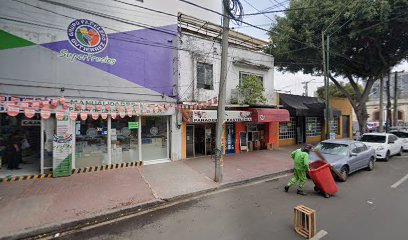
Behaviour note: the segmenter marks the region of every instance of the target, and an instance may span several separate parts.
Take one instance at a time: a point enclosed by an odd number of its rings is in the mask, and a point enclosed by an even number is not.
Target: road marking
[[[406,175],[398,181],[392,185],[391,184],[391,188],[396,188],[401,184],[408,179],[408,174]]]
[[[321,230],[313,237],[309,239],[312,240],[318,240],[322,238],[328,234],[325,230]]]

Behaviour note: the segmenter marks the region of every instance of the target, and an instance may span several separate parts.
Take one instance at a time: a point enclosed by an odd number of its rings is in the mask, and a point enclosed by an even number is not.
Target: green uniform
[[[305,184],[307,179],[306,175],[309,170],[309,156],[307,152],[302,152],[301,149],[296,149],[298,150],[291,152],[291,156],[294,161],[294,176],[290,181],[288,184],[289,187],[296,183],[297,182],[299,182],[299,188],[303,188],[304,184]]]

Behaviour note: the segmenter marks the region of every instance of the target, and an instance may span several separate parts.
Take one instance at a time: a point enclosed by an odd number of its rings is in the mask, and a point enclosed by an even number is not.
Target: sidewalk
[[[13,182],[0,183],[0,217],[0,238],[34,230],[48,226],[50,229],[60,224],[95,217],[100,215],[146,204],[157,204],[177,198],[204,191],[209,191],[230,184],[290,170],[293,166],[289,153],[294,147],[289,148],[281,148],[275,151],[263,151],[235,154],[226,157],[224,163],[224,181],[220,185],[212,180],[214,175],[214,161],[209,157],[205,157],[139,167],[116,169],[105,171],[77,174],[63,178],[52,178],[37,180],[28,180]]]

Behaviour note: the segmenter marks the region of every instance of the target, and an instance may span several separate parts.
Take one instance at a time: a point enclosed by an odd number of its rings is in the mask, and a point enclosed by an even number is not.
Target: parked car
[[[390,133],[395,135],[402,140],[402,142],[403,150],[406,151],[408,150],[408,131],[398,130],[394,130],[396,131],[390,131]]]
[[[366,168],[371,171],[373,170],[376,159],[376,154],[374,149],[367,146],[361,142],[353,140],[345,139],[338,139],[336,140],[326,140],[321,142],[315,147],[323,156],[335,169],[341,173],[343,177],[343,181],[347,180],[349,174],[350,174],[361,169]],[[318,160],[320,159],[315,153],[311,152],[310,157],[311,162]]]
[[[396,135],[388,133],[367,133],[362,135],[360,139],[363,143],[374,148],[376,152],[377,159],[384,159],[385,161],[389,160],[391,156],[396,155],[402,155],[403,148],[402,144],[402,140],[397,137]]]

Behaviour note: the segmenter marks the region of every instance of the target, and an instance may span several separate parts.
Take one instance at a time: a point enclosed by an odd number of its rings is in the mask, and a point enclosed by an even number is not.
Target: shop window
[[[197,88],[207,89],[209,90],[213,90],[213,65],[211,64],[197,62]]]
[[[169,159],[167,138],[169,129],[168,128],[168,116],[147,116],[142,118],[142,135],[141,133],[142,141],[142,160],[144,161],[160,159]]]
[[[138,138],[139,122],[138,117],[128,117],[121,119],[123,118],[112,119],[111,127],[112,159],[112,163],[132,162],[139,161],[139,145]]]
[[[306,117],[306,136],[320,136],[321,134],[321,122],[320,117]]]
[[[331,120],[331,132],[333,133],[340,134],[340,130],[338,126],[339,126],[339,117],[337,116],[335,117],[334,118],[332,122]]]
[[[280,125],[279,128],[280,131],[279,136],[280,139],[295,139],[296,137],[296,122],[295,117],[290,117],[290,121],[286,122],[280,122],[279,125]]]
[[[80,168],[104,165],[109,163],[107,151],[107,137],[108,133],[107,124],[107,120],[100,119],[94,120],[89,118],[84,121],[77,121],[75,129],[76,139],[76,149],[75,167]]]
[[[263,86],[263,75],[256,74],[252,73],[244,72],[240,71],[239,74],[239,83],[241,84],[244,78],[251,76],[255,76],[262,84]]]

